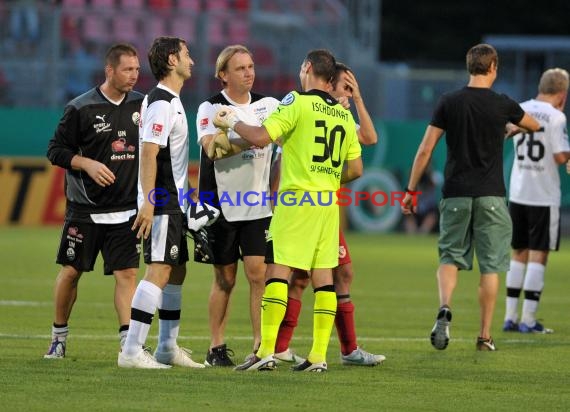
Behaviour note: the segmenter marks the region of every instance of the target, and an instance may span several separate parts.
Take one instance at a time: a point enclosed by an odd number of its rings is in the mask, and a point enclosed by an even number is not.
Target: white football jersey
[[[158,84],[155,88],[151,89],[142,102],[139,130],[140,153],[142,153],[142,142],[149,142],[159,145],[159,152],[157,156],[157,170],[155,184],[155,190],[149,195],[155,206],[155,215],[159,214],[186,213],[188,206],[187,198],[179,195],[188,193],[188,172],[189,154],[188,125],[184,108],[178,95],[173,91],[162,84]],[[138,203],[140,209],[145,199],[140,179],[140,162],[139,164]],[[155,200],[154,196],[159,196]]]
[[[264,218],[272,215],[271,204],[265,200],[269,194],[269,179],[273,146],[270,144],[263,148],[253,147],[238,154],[214,162],[215,182],[211,187],[216,187],[223,214],[227,221],[244,221]],[[203,102],[199,107],[196,120],[198,144],[205,135],[215,134],[217,128],[213,125],[212,120],[221,104],[221,100],[225,100],[232,105],[240,120],[250,125],[260,126],[265,119],[278,107],[280,101],[271,97],[264,97],[253,99],[250,95],[250,102],[246,104],[239,104],[231,100],[226,93],[221,91],[223,98]],[[235,132],[231,131],[228,137],[232,139],[242,139]]]
[[[561,198],[559,166],[555,161],[553,155],[557,153],[570,151],[567,133],[566,117],[564,113],[556,109],[549,103],[532,99],[521,104],[522,109],[537,119],[541,126],[538,132],[522,133],[513,136],[514,152],[514,160],[510,180],[509,199],[516,203],[534,206],[555,206],[559,207]]]

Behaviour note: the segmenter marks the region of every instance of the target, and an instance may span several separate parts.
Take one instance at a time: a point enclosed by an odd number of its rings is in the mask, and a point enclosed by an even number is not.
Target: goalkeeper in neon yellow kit
[[[244,139],[257,146],[264,146],[280,138],[283,150],[280,185],[274,213],[268,235],[266,285],[262,303],[262,342],[257,354],[249,358],[235,370],[270,370],[276,367],[274,351],[277,334],[287,306],[288,279],[292,268],[310,270],[315,295],[312,349],[304,363],[294,366],[293,370],[322,372],[327,370],[326,354],[335,316],[337,304],[331,269],[338,265],[339,208],[336,202],[336,192],[341,184],[355,179],[362,174],[361,150],[352,114],[326,92],[329,82],[335,73],[335,59],[329,51],[320,49],[310,51],[302,63],[300,77],[303,92],[290,92],[281,102],[277,110],[268,117],[260,127],[248,125],[240,121],[230,107],[220,108],[213,123],[223,129],[232,128]],[[280,202],[286,196],[287,203]]]

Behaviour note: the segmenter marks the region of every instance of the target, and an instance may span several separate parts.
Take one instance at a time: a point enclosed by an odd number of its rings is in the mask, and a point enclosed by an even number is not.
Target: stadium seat
[[[91,8],[94,9],[99,10],[103,10],[116,7],[115,6],[115,0],[91,0]]]
[[[184,16],[175,17],[171,19],[170,34],[181,38],[185,40],[190,43],[196,39],[195,24],[194,19],[185,14]]]
[[[147,45],[150,45],[153,40],[158,37],[167,35],[168,33],[165,22],[166,22],[165,18],[159,16],[155,16],[147,20],[144,24],[144,28],[143,32],[145,36]]]
[[[86,3],[86,0],[62,0],[62,6],[63,8],[72,7],[85,7]]]
[[[247,11],[249,8],[249,0],[234,0],[233,7],[236,10],[243,11]]]
[[[160,11],[164,12],[165,11],[169,11],[173,8],[172,5],[172,0],[148,0],[148,6],[152,9],[156,11]]]
[[[122,14],[116,14],[112,20],[112,29],[113,37],[116,41],[120,41],[134,43],[140,42],[142,36],[139,34],[138,23],[137,18],[128,15]]]
[[[245,17],[241,19],[236,19],[232,20],[230,24],[228,24],[229,36],[229,41],[233,43],[246,43],[249,39],[249,23],[247,20],[247,16],[243,16]]]
[[[219,16],[211,15],[210,18],[210,23],[207,28],[207,35],[208,43],[212,45],[218,45],[226,43],[226,38],[224,32],[225,23],[224,25],[224,18],[220,19]],[[236,41],[231,40],[235,43]]]
[[[206,3],[206,8],[208,11],[212,11],[229,10],[230,6],[228,0],[208,0]]]
[[[145,7],[145,0],[118,0],[119,2],[119,6],[124,9],[136,10],[136,11],[140,10]]]
[[[105,18],[93,13],[88,13],[83,16],[81,28],[82,28],[83,37],[87,40],[92,40],[98,42],[107,42],[109,38],[110,31],[107,22]]]
[[[272,67],[275,63],[273,52],[270,48],[264,45],[257,44],[250,48],[253,54],[255,63],[256,66],[267,67]]]
[[[201,7],[200,0],[178,0],[177,3],[177,8],[180,10],[188,10],[196,12],[200,11]]]

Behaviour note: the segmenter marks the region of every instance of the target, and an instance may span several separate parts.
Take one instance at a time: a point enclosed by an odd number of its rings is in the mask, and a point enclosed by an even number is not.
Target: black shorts
[[[205,228],[208,234],[209,242],[212,248],[214,257],[212,264],[225,265],[234,263],[244,256],[265,256],[266,250],[266,236],[272,217],[268,217],[254,220],[244,221],[228,222],[222,214],[217,221],[211,226]],[[195,256],[195,262],[202,262],[199,258]]]
[[[541,251],[556,251],[559,249],[560,237],[560,212],[558,207],[552,206],[531,206],[518,204],[510,201],[509,210],[513,224],[513,235],[511,245],[513,249],[527,249]]]
[[[67,219],[64,223],[56,263],[71,266],[81,272],[88,272],[93,270],[96,259],[100,250],[104,261],[104,275],[111,275],[114,271],[139,267],[140,253],[141,249],[140,242],[136,237],[136,232],[131,230],[135,215],[127,222],[115,224],[103,224],[76,222]]]
[[[144,261],[146,264],[153,263],[162,263],[174,266],[178,266],[186,263],[189,259],[186,235],[186,219],[184,215],[180,214],[164,214],[162,215],[155,215],[153,225],[148,239],[143,240]]]

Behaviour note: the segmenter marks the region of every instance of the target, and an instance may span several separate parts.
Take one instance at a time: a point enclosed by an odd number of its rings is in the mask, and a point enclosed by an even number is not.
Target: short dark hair
[[[160,81],[167,77],[171,69],[168,64],[168,59],[171,54],[175,54],[180,58],[179,54],[182,49],[181,45],[187,42],[179,37],[163,36],[155,39],[148,53],[148,59],[151,71],[157,81]]]
[[[467,69],[470,75],[484,75],[488,74],[493,64],[498,68],[498,54],[494,47],[488,44],[479,44],[474,46],[467,52],[466,59],[466,63]]]
[[[105,55],[105,65],[109,65],[114,68],[115,68],[119,65],[120,59],[122,55],[135,56],[139,56],[135,47],[129,44],[125,43],[118,43],[111,46],[107,51]]]
[[[332,81],[335,75],[336,69],[336,61],[334,57],[331,52],[325,49],[316,49],[310,51],[305,58],[305,62],[310,62],[313,68],[313,72],[316,77],[320,77],[328,82]]]
[[[337,87],[336,86],[340,78],[340,75],[345,72],[352,72],[351,68],[345,64],[337,61],[335,65],[335,74],[333,78],[331,84],[332,82],[333,89]]]

